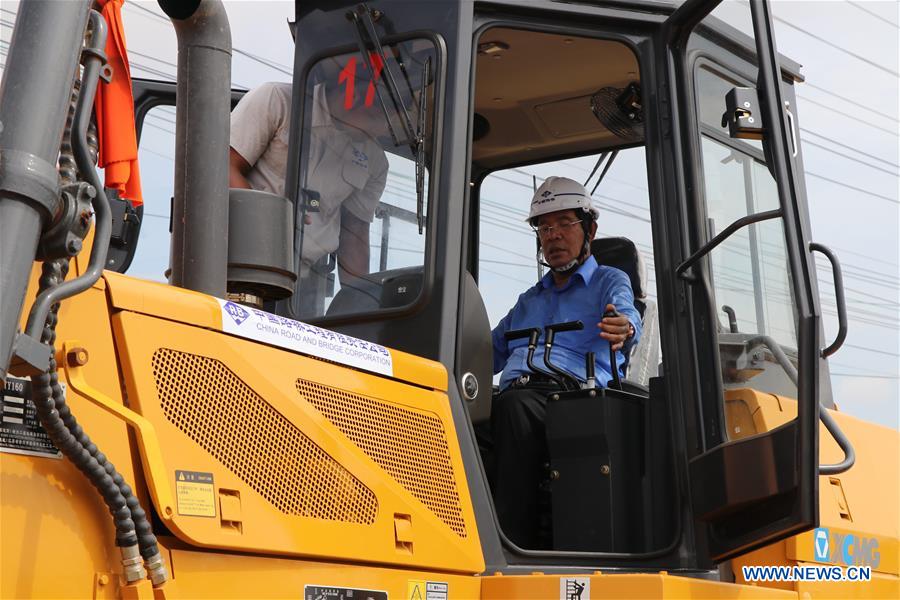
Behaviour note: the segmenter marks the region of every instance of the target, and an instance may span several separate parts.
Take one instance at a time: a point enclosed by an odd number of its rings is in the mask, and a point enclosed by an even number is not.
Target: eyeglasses
[[[578,224],[582,223],[583,220],[579,220],[575,221],[564,221],[552,226],[548,225],[543,225],[536,227],[531,227],[539,237],[548,237],[552,232],[557,231],[561,232],[563,234],[567,233],[573,227]]]

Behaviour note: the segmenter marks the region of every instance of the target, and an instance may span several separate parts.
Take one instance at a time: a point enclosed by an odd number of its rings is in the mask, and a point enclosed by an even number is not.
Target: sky
[[[900,3],[889,1],[773,1],[777,49],[800,64],[806,80],[797,86],[799,124],[813,239],[832,248],[842,262],[849,315],[849,333],[843,348],[829,360],[835,400],[842,411],[889,427],[900,428],[900,220],[900,148],[898,116],[900,94]],[[233,47],[233,86],[249,88],[267,81],[290,81],[293,45],[285,22],[294,15],[292,2],[230,2],[225,2],[231,23]],[[126,2],[123,14],[134,76],[173,80],[177,53],[174,32],[154,2]],[[521,235],[510,235],[521,242],[521,250],[485,248],[498,278],[485,274],[484,293],[492,325],[502,316],[525,284],[534,279],[533,248]],[[602,211],[615,215],[619,209],[646,214],[646,190],[633,186],[643,162],[623,153],[595,197]],[[144,237],[165,239],[170,183],[147,175],[156,165],[162,173],[172,165],[166,148],[147,145],[141,156],[146,199],[158,198],[159,212],[148,203],[147,212],[160,215],[146,219]],[[559,166],[500,174],[486,185],[486,195],[499,200],[516,196],[525,207],[532,174],[541,177],[559,173]],[[818,273],[826,340],[832,340],[837,329],[830,266],[819,256]],[[632,237],[647,254],[650,249],[649,227],[641,219],[623,218],[608,222],[609,234],[622,233]],[[748,3],[743,0],[726,0],[713,14],[744,32],[751,31]],[[4,62],[18,3],[7,0],[0,9],[0,62]],[[164,244],[144,244],[139,264],[164,264],[169,249]],[[161,128],[174,127],[174,115],[161,110],[147,121]],[[593,166],[593,158],[564,165],[576,179]],[[144,276],[161,278],[159,269]],[[645,256],[651,269],[652,280],[652,256]]]

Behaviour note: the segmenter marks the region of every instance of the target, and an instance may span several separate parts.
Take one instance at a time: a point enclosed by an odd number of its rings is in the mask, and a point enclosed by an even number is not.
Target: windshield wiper
[[[425,218],[424,213],[424,186],[425,164],[425,131],[426,119],[425,115],[427,107],[426,92],[430,75],[431,57],[428,57],[423,66],[422,81],[419,98],[419,112],[417,121],[415,143],[416,149],[415,158],[417,213],[418,231],[421,236],[423,232]]]
[[[400,94],[376,30],[369,10],[366,4],[358,4],[356,9],[348,12],[347,16],[355,24],[358,42],[363,60],[369,71],[372,81],[395,145],[406,143],[410,145],[411,150],[416,151],[415,142],[415,134],[410,116],[405,106],[400,99]],[[397,138],[386,106],[376,81],[376,70],[372,56],[366,49],[367,44],[372,46],[374,52],[377,52],[382,64],[381,73],[391,101],[403,128],[405,139],[401,141]]]
[[[415,160],[417,211],[417,222],[419,234],[423,234],[424,222],[425,130],[426,121],[424,113],[427,109],[426,92],[430,74],[430,56],[424,64],[419,103],[419,112],[415,129],[408,111],[401,99],[400,93],[372,19],[371,13],[366,4],[358,4],[355,9],[347,13],[347,18],[354,23],[360,52],[368,69],[394,145],[408,144]],[[367,45],[371,46],[381,60],[381,73],[391,102],[403,128],[404,140],[399,140],[387,107],[375,78],[377,71]],[[409,86],[409,80],[401,61],[401,68]]]

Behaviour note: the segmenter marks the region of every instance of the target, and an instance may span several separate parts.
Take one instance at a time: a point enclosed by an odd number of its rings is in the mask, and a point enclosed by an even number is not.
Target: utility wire
[[[127,52],[128,56],[134,55],[161,63],[168,66],[172,67],[173,69],[177,69],[177,64],[172,62],[137,51],[132,49],[128,49]]]
[[[272,69],[280,72],[289,76],[293,76],[293,72],[286,66],[281,64],[237,48],[232,47],[232,51],[237,54],[244,56],[260,64],[262,64]]]
[[[896,267],[900,267],[900,264],[882,259],[881,259],[864,254],[858,252],[835,246],[832,246],[833,249],[837,250],[842,253],[852,254],[860,257],[865,258]]]
[[[790,28],[800,32],[838,51],[850,56],[875,68],[890,74],[896,77],[900,77],[900,73],[896,72],[865,57],[850,51],[822,37],[812,33],[805,29],[787,21],[779,16],[773,15],[774,20]],[[748,0],[742,0],[745,4],[749,5]]]
[[[881,350],[850,344],[845,343],[843,346],[860,350],[880,354],[895,357],[900,357],[900,354]]]
[[[855,305],[865,303],[849,297],[848,302],[848,311],[855,321],[867,314],[880,321],[872,321],[873,324],[886,325],[885,321],[892,319],[880,313],[853,308]],[[493,218],[495,214],[501,219],[507,214],[502,207],[493,202],[485,199],[482,203],[484,209],[490,209],[482,211],[484,215]],[[495,221],[485,221],[484,224],[494,226],[518,234],[531,238],[530,234],[518,229],[511,230],[500,220]],[[485,243],[484,245],[495,248],[503,252],[519,256],[527,253],[520,250],[511,250],[510,248],[493,245],[489,243]],[[746,286],[752,284],[749,274],[743,275],[743,278],[737,278],[732,275],[731,278]],[[773,283],[776,287],[787,285],[785,281],[771,279],[771,277],[766,277],[770,291]],[[764,260],[763,263],[778,270],[784,268],[784,264],[774,264],[769,261]],[[859,291],[844,287],[849,292],[858,293],[868,298],[874,297],[867,292]],[[882,299],[885,303],[877,306],[895,306],[898,304],[888,299]],[[782,294],[782,298],[786,304],[792,301],[786,290]],[[652,258],[649,258],[647,262],[652,274],[654,268]],[[728,278],[728,275],[717,273],[717,280],[723,280]],[[749,259],[749,254],[739,252],[744,258]],[[833,297],[833,294],[829,294],[823,290],[823,295]],[[726,247],[724,249],[734,252],[738,250]],[[647,247],[646,245],[639,242],[635,245]],[[752,293],[752,290],[745,288],[745,292]],[[773,255],[764,251],[764,255]],[[650,251],[652,257],[652,248]],[[498,207],[493,208],[493,205]]]
[[[865,152],[855,147],[843,143],[839,141],[808,129],[801,127],[800,131],[806,134],[810,134],[827,141],[832,144],[858,153],[865,156],[886,164],[895,168],[900,169],[900,164],[894,163],[870,153]]]
[[[123,6],[127,9],[131,9],[138,10],[148,15],[161,22],[168,24],[170,23],[170,20],[164,16],[139,4],[130,2]]]
[[[886,379],[891,380],[896,380],[900,379],[900,376],[888,375],[880,375],[882,374],[874,375],[857,374],[847,373],[841,373],[831,372],[830,375],[832,376],[854,378]]]
[[[894,122],[898,122],[898,116],[885,113],[864,105],[860,101],[852,99],[806,81],[804,81],[800,89],[811,88],[833,97],[837,98],[854,105],[857,108],[868,111],[875,114],[886,118]]]
[[[900,205],[900,200],[858,187],[815,173],[806,170],[806,175],[832,183],[870,196],[884,200],[893,204]]]
[[[861,3],[851,0],[847,0],[847,4],[848,4],[878,19],[897,29],[900,29],[900,26],[892,21],[868,9],[863,7]]]
[[[887,133],[896,137],[899,135],[897,129],[889,129],[860,118],[847,114],[847,112],[832,107],[817,101],[813,100],[808,97],[797,95],[803,102],[810,103],[842,116]]]
[[[900,175],[896,169],[892,170],[877,166],[860,159],[838,151],[825,145],[816,143],[808,139],[802,141],[802,146],[812,146],[818,148],[835,155],[857,163],[869,168],[874,169],[892,176],[897,177]]]
[[[289,67],[277,62],[243,50],[232,46],[232,52],[244,56],[249,59],[265,66],[269,68],[280,72],[292,77],[292,72]],[[151,10],[137,4],[127,4],[126,6],[136,9],[147,15],[152,17],[158,21],[168,23],[168,19]],[[249,88],[247,86],[234,83],[236,87]],[[133,52],[129,49],[129,53]]]

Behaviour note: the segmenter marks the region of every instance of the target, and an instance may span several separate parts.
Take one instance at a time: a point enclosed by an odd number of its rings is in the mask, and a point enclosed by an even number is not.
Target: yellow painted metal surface
[[[194,598],[302,597],[307,585],[382,591],[390,598],[416,597],[428,583],[447,584],[448,598],[565,598],[565,578],[558,575],[476,576],[485,567],[446,395],[444,368],[417,357],[392,352],[396,377],[383,377],[221,333],[220,306],[207,296],[111,274],[85,293],[62,304],[57,355],[78,346],[88,350],[88,364],[61,368],[69,403],[80,422],[135,489],[146,508],[152,502],[172,536],[161,537],[159,546],[174,579],[154,592],[147,581],[124,587],[111,519],[99,495],[67,460],[0,453],[0,598]],[[820,480],[821,524],[843,539],[869,540],[850,549],[850,556],[873,558],[871,540],[877,541],[878,564],[873,566],[873,581],[865,583],[811,582],[749,585],[713,582],[667,574],[586,574],[591,598],[799,598],[900,597],[897,574],[897,433],[835,412],[835,417],[856,446],[857,464],[850,472]],[[732,438],[768,431],[794,417],[797,405],[791,400],[748,390],[729,391],[726,408]],[[731,564],[739,579],[741,565],[816,565],[811,531],[739,558]],[[824,428],[821,434],[822,462],[837,462],[840,452]]]
[[[163,537],[159,546],[171,570],[169,547],[219,546],[233,553],[203,553],[203,571],[190,571],[194,562],[182,562],[183,570],[158,597],[250,597],[285,595],[298,598],[288,584],[312,581],[301,573],[306,561],[270,556],[279,551],[319,559],[310,577],[339,572],[347,581],[391,578],[390,590],[405,589],[409,580],[422,580],[424,564],[444,573],[443,578],[470,582],[454,584],[467,597],[477,597],[477,579],[446,574],[447,570],[470,574],[484,570],[480,547],[446,396],[440,389],[426,389],[423,384],[446,388],[446,373],[428,361],[401,355],[393,361],[417,387],[219,333],[218,311],[206,316],[209,329],[181,323],[198,316],[196,299],[215,302],[199,295],[159,285],[158,293],[175,297],[190,318],[157,318],[112,308],[105,280],[100,280],[90,291],[62,303],[56,356],[64,357],[64,348],[85,347],[90,358],[84,366],[60,365],[60,380],[67,384],[67,399],[76,417],[137,492],[144,507],[150,507],[149,489],[163,522],[186,541]],[[173,347],[180,336],[183,349],[210,355],[298,431],[326,457],[311,472],[312,504],[326,496],[321,485],[333,471],[346,473],[374,498],[371,523],[350,523],[305,517],[277,510],[162,415],[167,431],[141,413],[142,404],[157,403],[155,417],[160,418],[157,383],[150,362],[136,369],[130,362],[149,348]],[[68,460],[0,453],[0,598],[75,598],[154,597],[148,583],[124,587],[112,521],[99,495]],[[325,384],[330,388],[352,391],[334,401],[346,411],[348,398],[382,403],[382,429],[425,431],[418,448],[393,447],[415,454],[442,441],[441,454],[446,460],[434,474],[425,471],[433,465],[426,456],[417,473],[408,472],[410,463],[391,464],[396,455],[375,452],[372,440],[351,429],[342,414],[333,414],[336,425],[324,416],[320,397],[318,408],[305,399],[310,387]],[[174,470],[212,472],[215,517],[180,517]],[[429,497],[411,486],[417,477],[442,478],[453,485],[454,507],[440,506],[447,494]],[[285,471],[284,456],[246,454],[242,459],[259,464],[278,464]],[[226,570],[249,578],[213,592],[221,578],[213,574]],[[209,423],[225,424],[232,434],[247,424],[213,419]],[[128,319],[145,321],[144,329],[129,329]],[[201,398],[215,411],[219,409],[212,396]],[[205,381],[205,372],[191,373],[193,381]],[[394,565],[380,568],[360,566],[363,562]],[[339,487],[327,493],[345,495],[348,489]],[[410,419],[384,422],[385,415]],[[239,556],[234,550],[252,551],[253,556]],[[296,573],[271,579],[277,571]],[[34,297],[36,270],[28,297]],[[378,577],[352,575],[372,571]],[[118,323],[115,341],[111,319]],[[188,593],[178,596],[179,583]]]
[[[114,273],[104,273],[113,307],[218,331],[222,330],[221,308],[214,298],[200,293],[153,282],[135,279]],[[435,390],[447,391],[448,383],[446,370],[440,363],[391,349],[394,378]]]
[[[165,587],[165,598],[286,598],[295,599],[306,598],[304,591],[307,586],[327,587],[385,592],[391,600],[409,599],[410,582],[423,581],[447,585],[448,600],[464,599],[474,600],[480,597],[481,579],[470,575],[458,575],[429,571],[416,571],[365,566],[356,566],[270,557],[241,556],[173,549],[172,555],[176,579]],[[357,593],[356,597],[365,600],[368,596]],[[426,594],[421,594],[422,600],[426,600]]]
[[[475,521],[446,394],[235,337],[207,328],[219,310],[218,304],[202,295],[176,292],[201,327],[171,317],[169,305],[160,311],[166,318],[151,316],[155,304],[145,299],[139,311],[119,310],[112,319],[131,408],[152,424],[162,450],[163,468],[147,471],[154,504],[169,528],[182,540],[202,547],[370,562],[473,573],[484,569]],[[208,488],[194,486],[191,496],[179,492],[180,477],[212,479]],[[175,503],[162,501],[158,491],[174,490]],[[433,371],[425,370],[418,383],[428,382]],[[207,492],[215,496],[211,507],[203,498]],[[213,302],[215,308],[197,309],[203,302]],[[109,289],[115,298],[121,279]]]
[[[849,597],[900,598],[900,558],[898,554],[898,516],[900,504],[897,475],[900,471],[900,438],[897,431],[832,410],[831,414],[851,441],[856,452],[856,462],[848,472],[819,478],[820,528],[826,528],[829,540],[829,560],[817,560],[815,550],[815,531],[809,531],[734,559],[732,563],[736,578],[741,581],[741,565],[806,565],[871,566],[872,582],[819,582],[767,582],[767,586],[809,592],[815,597]],[[748,388],[726,392],[726,414],[729,434],[733,439],[768,431],[796,417],[796,400],[756,392]],[[821,465],[842,461],[843,453],[822,424],[819,431]]]
[[[578,598],[576,585],[581,586],[581,599],[629,598],[642,599],[752,599],[758,598],[775,599],[779,598],[794,599],[800,597],[794,592],[764,588],[755,586],[716,582],[682,576],[675,576],[664,572],[648,574],[603,574],[596,572],[578,575],[548,575],[537,573],[518,576],[497,575],[483,577],[481,600],[543,600],[552,599],[569,600]]]
[[[110,598],[118,596],[114,573],[121,572],[118,551],[113,544],[114,530],[110,516],[100,496],[81,473],[67,459],[27,456],[0,452],[0,598]],[[83,368],[86,375],[103,394],[121,404],[122,400],[116,356],[109,321],[109,312],[102,284],[62,304],[58,331],[60,336],[90,340],[90,360]],[[93,441],[100,446],[127,481],[135,482],[135,475],[126,427],[122,421],[96,405],[83,399],[69,385],[66,394],[68,404]],[[113,574],[113,578],[104,586],[95,586],[97,573]],[[28,297],[33,299],[34,285]]]

